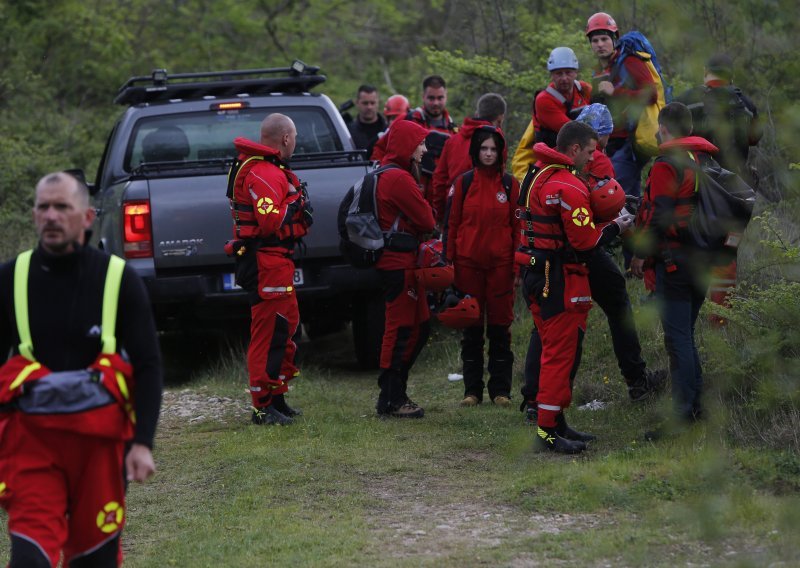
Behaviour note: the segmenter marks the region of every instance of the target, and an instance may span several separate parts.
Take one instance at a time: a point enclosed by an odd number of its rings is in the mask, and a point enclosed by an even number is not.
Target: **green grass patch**
[[[515,566],[554,563],[573,565],[668,566],[694,564],[745,566],[800,562],[794,537],[800,527],[800,463],[795,452],[731,445],[725,424],[726,414],[712,405],[712,419],[662,443],[643,442],[642,433],[658,421],[668,407],[668,397],[638,406],[629,403],[612,354],[602,313],[592,312],[584,358],[575,389],[575,406],[597,398],[608,405],[601,411],[570,410],[568,416],[576,428],[596,433],[599,439],[582,456],[566,457],[533,452],[533,430],[523,425],[521,413],[485,403],[476,408],[460,408],[463,383],[447,381],[447,373],[461,370],[457,333],[437,327],[410,378],[410,395],[427,410],[424,420],[380,420],[375,417],[376,373],[353,370],[347,333],[303,345],[303,372],[287,398],[306,413],[291,427],[250,426],[243,353],[233,350],[223,354],[189,381],[170,388],[155,449],[159,472],[151,482],[129,488],[129,523],[125,535],[127,566],[363,565],[380,566]],[[647,324],[653,313],[647,306],[637,309],[646,359],[653,366],[664,366],[659,328]],[[524,355],[531,323],[520,306],[514,332],[514,353]],[[192,416],[179,416],[175,409],[198,403]],[[7,540],[0,541],[0,557],[8,556]],[[524,361],[515,361],[517,382]]]

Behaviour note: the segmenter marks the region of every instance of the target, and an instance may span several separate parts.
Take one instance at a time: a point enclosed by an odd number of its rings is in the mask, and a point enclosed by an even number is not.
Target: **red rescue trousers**
[[[533,308],[537,304],[532,304],[531,309],[536,327],[539,331],[542,343],[539,390],[537,395],[538,417],[538,424],[547,427],[556,427],[556,416],[571,404],[572,384],[580,362],[582,341],[586,330],[587,312],[565,312],[543,321]]]
[[[711,302],[721,306],[729,306],[728,300],[735,290],[737,275],[737,263],[735,259],[730,264],[722,266],[716,266],[712,268],[709,292],[709,298]],[[719,325],[724,325],[725,321],[717,315],[711,314],[709,318],[712,324]]]
[[[537,397],[538,415],[538,425],[551,428],[556,426],[556,416],[571,404],[573,382],[580,364],[582,343],[586,328],[588,313],[592,305],[587,267],[579,264],[568,264],[560,266],[557,262],[546,277],[528,272],[525,276],[530,310],[541,339],[542,349],[540,364],[540,377]],[[545,298],[542,282],[549,279],[549,293]]]
[[[8,512],[8,529],[11,536],[28,541],[41,550],[53,566],[57,566],[63,549],[65,566],[118,537],[125,523],[124,442],[35,426],[22,411],[0,414],[0,504]],[[119,564],[123,561],[121,547],[117,554]]]
[[[380,360],[380,369],[408,370],[424,346],[427,336],[425,325],[430,317],[425,288],[416,279],[414,269],[400,270],[380,271],[383,282],[385,305],[385,325]]]
[[[482,268],[476,268],[457,263],[454,266],[455,270],[454,285],[460,291],[477,299],[481,309],[481,322],[485,320],[488,325],[510,326],[513,321],[514,287],[514,268],[512,264]]]
[[[293,338],[299,324],[299,312],[295,293],[286,295],[274,297],[251,306],[251,316],[250,341],[247,357],[248,374],[253,407],[266,407],[272,403],[272,397],[287,392],[289,381],[300,373],[294,363],[296,348]]]

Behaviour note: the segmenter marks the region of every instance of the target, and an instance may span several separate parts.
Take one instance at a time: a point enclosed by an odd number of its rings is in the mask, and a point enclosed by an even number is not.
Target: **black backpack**
[[[715,260],[722,264],[726,264],[734,259],[741,237],[750,221],[756,197],[755,191],[738,175],[721,167],[710,155],[701,153],[698,157],[693,156],[689,165],[695,173],[695,195],[689,199],[695,205],[683,237],[683,241],[698,249],[714,253]],[[682,184],[683,168],[686,164],[662,157],[658,159],[671,163],[678,173],[678,184]],[[683,201],[679,198],[677,204]]]
[[[381,173],[399,166],[389,164],[376,169],[366,175],[349,189],[339,206],[337,220],[340,239],[340,253],[355,268],[368,268],[374,266],[382,255],[385,248],[393,251],[404,252],[416,251],[419,244],[418,240],[411,234],[398,231],[400,216],[396,218],[390,230],[385,232],[380,228],[376,194],[377,180]]]
[[[702,91],[696,94],[694,100],[687,101],[687,106],[691,110],[696,135],[702,136],[718,146],[722,150],[727,150],[731,147],[736,149],[738,153],[746,157],[749,146],[749,132],[755,116],[753,110],[749,107],[741,90],[733,85],[722,87],[702,87]]]

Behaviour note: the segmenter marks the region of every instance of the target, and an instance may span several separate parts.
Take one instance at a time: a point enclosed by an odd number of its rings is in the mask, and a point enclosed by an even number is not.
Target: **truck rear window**
[[[132,171],[143,163],[166,162],[189,162],[219,159],[232,159],[236,157],[233,140],[240,135],[258,143],[261,121],[272,112],[282,112],[293,120],[297,129],[296,155],[339,151],[343,150],[341,141],[331,121],[323,109],[310,107],[296,107],[275,109],[245,109],[229,111],[209,111],[143,118],[137,123],[127,151],[124,166],[126,171]]]

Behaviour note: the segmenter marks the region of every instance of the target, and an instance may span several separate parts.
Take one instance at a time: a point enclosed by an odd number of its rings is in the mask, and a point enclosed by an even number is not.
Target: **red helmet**
[[[458,329],[462,329],[479,324],[481,315],[478,300],[470,296],[466,296],[451,307],[447,307],[436,315],[442,324],[448,327]],[[446,307],[449,301],[452,298],[446,297],[444,303]]]
[[[431,239],[420,244],[418,250],[418,255],[417,266],[423,268],[441,266],[447,264],[444,259],[443,252],[443,242],[439,239]]]
[[[614,19],[608,13],[602,12],[597,12],[588,19],[586,29],[586,35],[589,36],[594,32],[599,31],[608,31],[615,38],[618,34],[618,28]]]
[[[428,291],[442,291],[452,285],[454,278],[454,269],[452,265],[447,266],[440,266],[415,269],[415,276],[418,282]]]
[[[612,178],[601,179],[590,192],[590,202],[594,220],[600,222],[611,221],[615,219],[625,204],[625,192],[618,182]]]
[[[388,117],[394,117],[404,115],[410,110],[410,105],[408,99],[402,95],[397,94],[389,97],[386,101],[384,108],[384,115]]]

